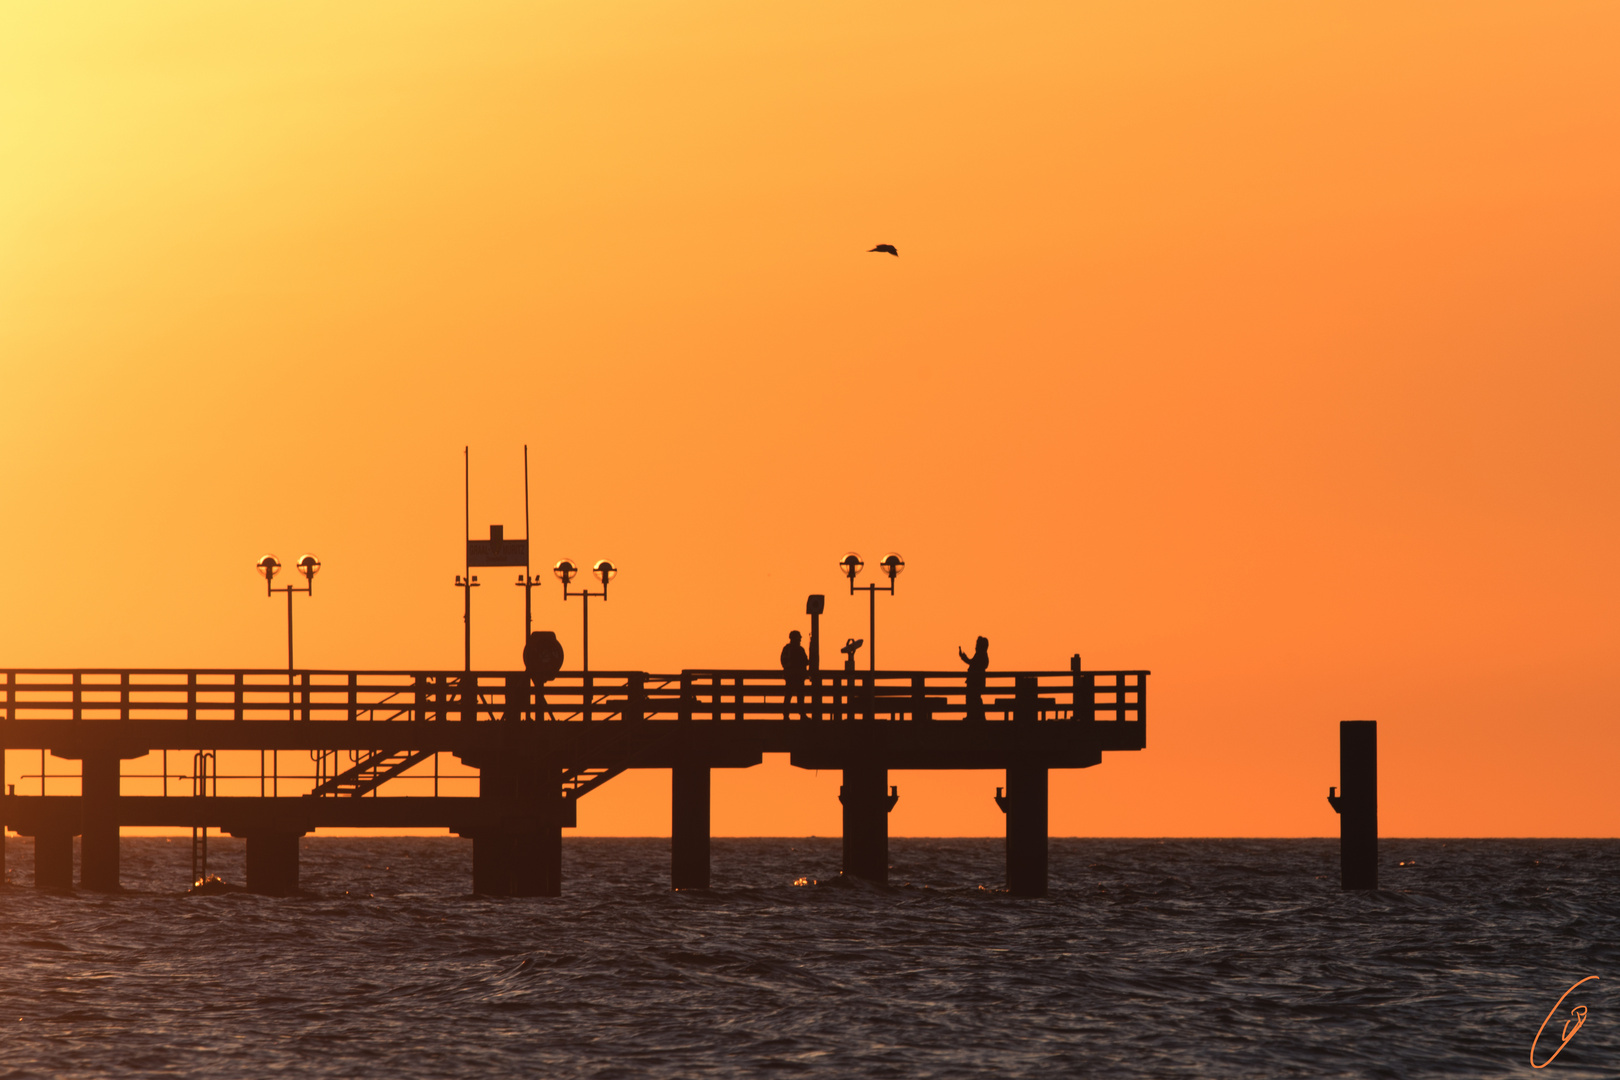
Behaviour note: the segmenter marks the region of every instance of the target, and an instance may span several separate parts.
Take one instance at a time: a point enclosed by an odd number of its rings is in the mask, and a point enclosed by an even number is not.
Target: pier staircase
[[[350,768],[319,782],[310,793],[310,797],[344,796],[359,797],[372,793],[383,783],[433,756],[433,750],[378,750],[369,753]]]

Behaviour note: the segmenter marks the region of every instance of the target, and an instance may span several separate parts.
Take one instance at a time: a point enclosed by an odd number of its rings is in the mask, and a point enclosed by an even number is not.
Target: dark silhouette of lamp
[[[597,597],[606,600],[608,593],[608,585],[618,574],[619,568],[607,559],[598,560],[592,567],[592,573],[602,585],[601,592],[593,592],[588,589],[571,590],[570,585],[572,580],[580,575],[580,568],[573,560],[565,558],[555,564],[553,572],[563,585],[563,597],[565,601],[572,597],[582,598],[582,673],[589,673],[589,636],[588,607],[590,598]]]
[[[839,560],[839,567],[849,581],[851,596],[858,591],[867,591],[869,595],[869,632],[867,640],[870,644],[868,650],[869,670],[875,671],[875,596],[880,590],[894,596],[896,579],[906,566],[905,561],[898,553],[890,552],[878,564],[879,569],[887,575],[889,582],[887,586],[875,584],[857,586],[854,581],[865,565],[858,553],[849,552]]]
[[[273,586],[273,579],[284,567],[274,554],[267,554],[257,561],[256,568],[267,584],[267,598],[280,591],[287,594],[288,691],[289,720],[294,718],[294,702],[292,685],[294,668],[294,629],[292,595],[299,592],[312,595],[313,579],[321,568],[321,561],[313,554],[305,553],[293,565],[305,577],[306,585],[302,587],[288,585],[280,587]]]
[[[302,587],[289,585],[278,587],[273,586],[273,578],[283,569],[283,565],[275,555],[267,554],[257,561],[256,568],[267,584],[267,598],[277,593],[287,593],[288,666],[289,674],[294,668],[294,642],[292,593],[312,594],[313,578],[323,565],[314,554],[305,553],[293,565],[306,578],[306,585]]]

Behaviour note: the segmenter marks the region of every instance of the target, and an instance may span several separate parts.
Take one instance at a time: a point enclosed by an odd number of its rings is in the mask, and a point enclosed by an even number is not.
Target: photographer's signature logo
[[[1588,1010],[1584,1004],[1571,1009],[1572,1018],[1565,1022],[1562,1033],[1562,1043],[1544,1063],[1536,1064],[1536,1045],[1541,1035],[1566,998],[1578,987],[1588,981],[1598,980],[1599,976],[1593,975],[1582,979],[1565,991],[1543,1022],[1531,1047],[1530,1062],[1533,1068],[1540,1069],[1550,1064],[1570,1041],[1585,1023]]]

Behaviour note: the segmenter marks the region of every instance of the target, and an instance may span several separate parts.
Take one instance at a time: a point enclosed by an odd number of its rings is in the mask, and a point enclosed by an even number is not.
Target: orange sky
[[[995,667],[1151,667],[1150,749],[1053,778],[1053,835],[1331,835],[1339,719],[1380,720],[1385,835],[1617,835],[1617,569],[1620,355],[1620,7],[1609,3],[1225,4],[283,3],[267,7],[174,1],[11,7],[0,53],[0,666],[277,666],[285,617],[250,568],[259,554],[317,552],[327,566],[299,613],[299,663],[323,667],[460,666],[461,446],[473,445],[473,526],[522,533],[521,445],[535,456],[536,556],[620,562],[612,601],[591,613],[597,667],[769,666],[810,591],[829,593],[828,637],[865,633],[865,601],[839,595],[838,556],[899,549],[911,565],[878,614],[884,666],[953,668],[956,647],[986,633]],[[715,778],[715,834],[837,835],[836,779],[772,762]],[[894,835],[999,835],[995,773],[900,774]],[[581,835],[668,834],[668,774],[622,776],[581,804]],[[477,598],[475,664],[516,666],[522,593],[493,570]],[[577,657],[580,612],[551,586],[536,594],[538,616]]]

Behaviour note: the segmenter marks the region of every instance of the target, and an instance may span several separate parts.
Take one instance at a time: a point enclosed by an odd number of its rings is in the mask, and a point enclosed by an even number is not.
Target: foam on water
[[[455,839],[305,839],[301,897],[187,896],[188,841],[124,840],[124,896],[38,894],[31,886],[31,841],[7,840],[10,884],[0,894],[0,1077],[178,1076],[485,1077],[749,1076],[784,1071],[846,1076],[1400,1077],[1525,1075],[1531,1038],[1561,992],[1586,974],[1603,976],[1580,991],[1590,1019],[1546,1075],[1615,1077],[1620,1056],[1620,841],[1384,841],[1383,889],[1373,895],[1340,892],[1334,841],[1053,840],[1051,898],[1019,901],[1003,895],[999,840],[893,840],[891,888],[838,883],[839,840],[715,840],[713,891],[670,893],[667,840],[565,840],[563,899],[480,899],[470,896],[470,843]],[[240,842],[214,840],[209,870],[240,882]],[[1554,1048],[1571,999],[1541,1041],[1541,1057]]]

